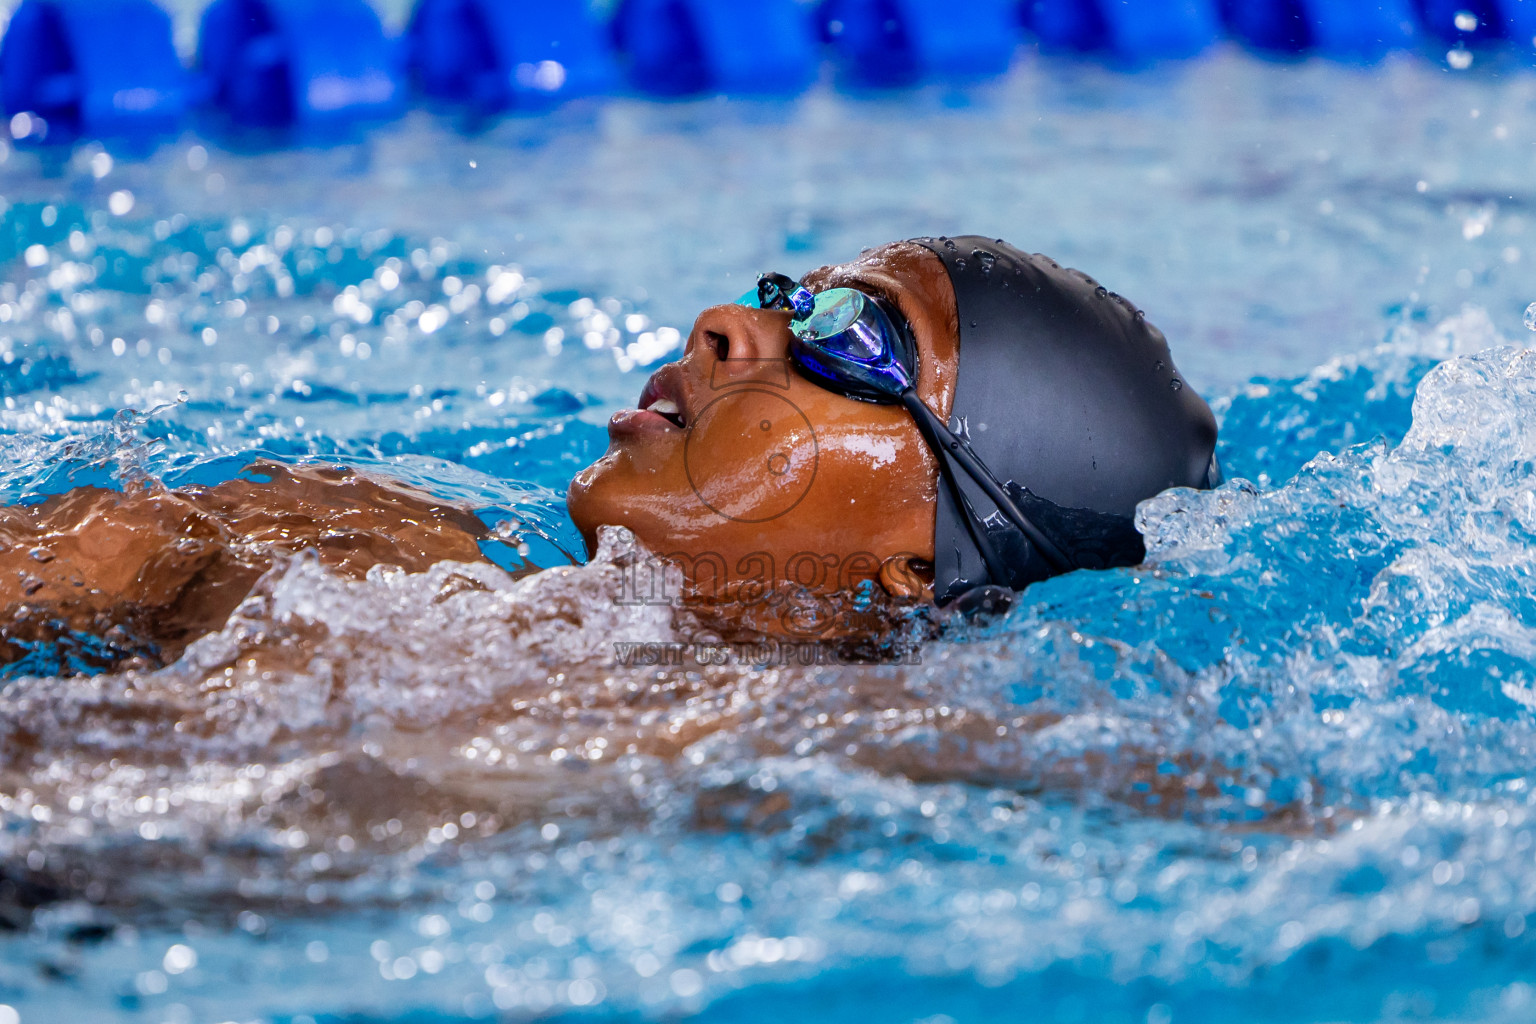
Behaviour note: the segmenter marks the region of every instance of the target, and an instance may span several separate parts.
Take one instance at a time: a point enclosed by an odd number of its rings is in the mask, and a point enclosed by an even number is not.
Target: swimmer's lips
[[[662,368],[652,375],[642,390],[637,408],[622,410],[614,415],[609,422],[610,436],[681,430],[688,426],[688,408],[675,363]]]

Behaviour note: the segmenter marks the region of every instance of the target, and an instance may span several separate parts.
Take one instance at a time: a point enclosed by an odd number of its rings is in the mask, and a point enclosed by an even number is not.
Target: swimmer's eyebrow
[[[907,289],[894,288],[887,282],[879,282],[866,278],[856,270],[850,270],[839,276],[835,286],[842,287],[851,287],[884,300],[894,306],[909,323],[913,324],[915,310],[911,307],[916,301]]]
[[[907,311],[901,305],[899,292],[893,292],[886,284],[867,279],[860,271],[856,264],[822,266],[805,274],[801,280],[808,287],[817,291],[838,287],[850,287],[876,296],[901,308],[903,315],[907,315]]]
[[[809,288],[816,289],[824,287],[829,277],[839,269],[839,265],[823,265],[807,272],[801,276],[800,283]]]

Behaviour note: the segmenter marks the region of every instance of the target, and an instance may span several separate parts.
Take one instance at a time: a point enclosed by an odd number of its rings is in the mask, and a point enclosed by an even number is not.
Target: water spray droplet
[[[1524,315],[1524,323],[1527,328],[1532,331],[1536,331],[1536,302],[1532,302],[1526,309]]]
[[[1469,33],[1474,31],[1478,28],[1479,20],[1474,12],[1467,10],[1458,10],[1454,16],[1454,24],[1457,31]]]

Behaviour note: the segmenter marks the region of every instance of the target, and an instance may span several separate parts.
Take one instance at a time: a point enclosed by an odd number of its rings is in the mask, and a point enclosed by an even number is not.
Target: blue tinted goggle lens
[[[830,390],[865,401],[894,402],[915,383],[915,349],[910,335],[874,297],[852,288],[836,288],[813,294],[781,274],[763,275],[756,289],[742,296],[738,303],[752,308],[783,309],[792,312],[790,328],[795,340],[790,349],[791,358],[806,377]]]

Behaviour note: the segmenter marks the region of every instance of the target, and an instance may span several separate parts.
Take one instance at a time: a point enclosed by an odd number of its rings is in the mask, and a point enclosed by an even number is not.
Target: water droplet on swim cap
[[[984,274],[990,274],[996,261],[996,257],[992,254],[978,249],[973,251],[972,256],[978,260],[981,269]]]
[[[941,237],[941,240],[946,248],[952,251],[957,251],[957,246],[952,239]]]
[[[1175,376],[1170,382],[1170,389],[1177,392],[1183,388],[1183,381]]]
[[[1095,289],[1095,296],[1101,299],[1107,297],[1108,293],[1107,288],[1100,286]]]
[[[1536,302],[1532,302],[1527,308],[1524,315],[1524,323],[1527,328],[1536,332]]]

